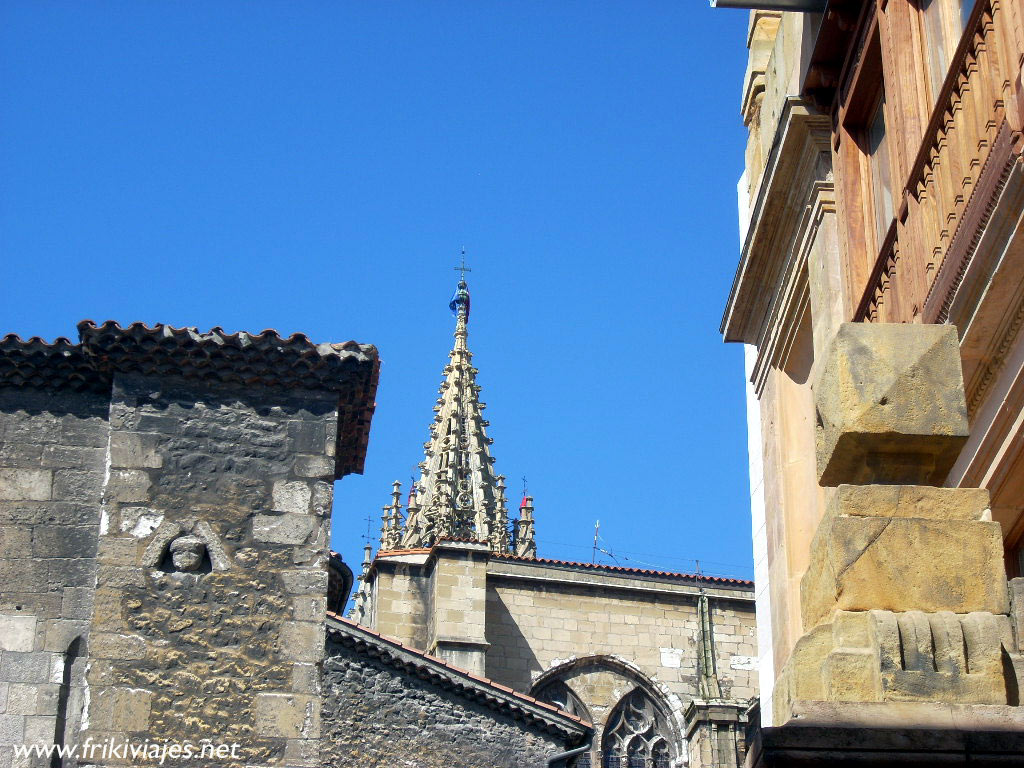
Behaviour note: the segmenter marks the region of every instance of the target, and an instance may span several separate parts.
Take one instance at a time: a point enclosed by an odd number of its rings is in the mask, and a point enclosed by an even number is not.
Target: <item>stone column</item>
[[[486,570],[490,550],[487,544],[476,542],[441,541],[435,546],[432,554],[433,568],[430,576],[432,603],[427,651],[477,675],[483,675],[485,671],[485,655],[489,644],[485,640]]]
[[[1015,677],[1016,648],[1012,636],[1000,525],[991,521],[986,490],[939,487],[967,437],[968,427],[956,329],[952,326],[848,324],[840,326],[815,386],[817,414],[817,464],[820,484],[837,487],[810,546],[810,563],[800,587],[803,634],[776,685],[774,723],[784,723],[809,702],[945,702],[961,704],[1007,704],[1017,684]]]
[[[686,736],[688,747],[689,768],[736,768],[742,764],[745,753],[744,734],[746,719],[746,705],[734,702],[710,701],[694,699],[688,705],[684,714],[686,722]]]

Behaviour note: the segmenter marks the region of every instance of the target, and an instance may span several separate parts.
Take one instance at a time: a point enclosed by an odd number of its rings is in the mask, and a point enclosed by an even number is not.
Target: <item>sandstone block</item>
[[[304,515],[309,514],[312,494],[308,483],[296,481],[278,481],[273,484],[272,501],[274,511]]]
[[[52,471],[48,470],[18,469],[0,469],[0,500],[33,500],[38,501],[51,499],[52,486]]]
[[[29,652],[33,650],[36,630],[36,616],[0,614],[0,651]]]
[[[796,701],[898,702],[931,702],[1006,705],[1009,701],[1003,658],[1013,635],[1007,616],[981,612],[968,614],[876,611],[838,612],[833,623],[819,625],[798,642],[778,681],[774,712],[781,723],[788,719]]]
[[[306,694],[282,693],[261,693],[255,697],[253,708],[256,733],[260,736],[294,738],[311,738],[319,735],[319,698]]]
[[[143,502],[148,500],[149,496],[150,480],[148,474],[141,470],[111,470],[107,488],[107,495],[110,500],[121,502]]]
[[[281,576],[286,591],[291,594],[326,594],[327,588],[327,575],[326,570],[314,569],[281,572]]]
[[[801,582],[801,609],[805,628],[828,621],[834,610],[864,611],[872,609],[966,613],[977,611],[1006,614],[1008,606],[1000,524],[979,519],[987,508],[987,492],[975,490],[879,486],[844,486],[837,491],[811,543],[809,566]]]
[[[318,622],[308,622],[290,621],[283,624],[281,630],[281,652],[282,658],[302,662],[312,662],[319,661],[324,654],[325,626]]]
[[[817,441],[817,465],[821,486],[836,486],[842,483],[886,482],[929,485],[942,483],[968,436],[967,414],[956,328],[946,325],[843,323],[838,329],[815,389],[818,418]]]
[[[123,660],[136,660],[145,658],[147,649],[145,641],[140,637],[132,635],[96,632],[91,635],[90,642],[90,655],[95,658],[99,658]]]
[[[158,468],[163,466],[163,459],[157,450],[161,435],[154,433],[113,432],[110,439],[110,459],[112,467],[125,468]]]
[[[333,478],[334,468],[334,461],[329,457],[317,455],[301,455],[296,457],[294,465],[295,474],[301,477],[322,478],[330,477]]]
[[[109,686],[100,688],[94,692],[93,705],[90,712],[90,727],[96,730],[125,734],[147,730],[151,711],[152,693],[144,689],[121,686]]]
[[[293,514],[267,515],[259,514],[253,518],[253,538],[258,541],[283,544],[300,544],[306,541],[313,532],[320,520],[308,514]]]

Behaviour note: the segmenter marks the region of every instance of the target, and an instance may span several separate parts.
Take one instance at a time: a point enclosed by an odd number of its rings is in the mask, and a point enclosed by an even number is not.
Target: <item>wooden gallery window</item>
[[[889,152],[889,145],[885,117],[885,95],[883,89],[877,100],[866,128],[866,146],[871,178],[871,203],[874,215],[876,245],[880,245],[885,238],[894,216],[893,192]]]
[[[867,259],[873,263],[892,235],[897,191],[894,184],[890,149],[892,138],[886,111],[885,85],[883,81],[879,37],[876,29],[866,45],[860,66],[857,71],[843,120],[845,132],[856,146],[856,158],[850,157],[851,165],[858,178],[848,189],[859,198],[864,232],[862,236]]]
[[[923,38],[929,74],[931,98],[933,103],[937,98],[948,73],[951,61],[975,4],[975,0],[919,0],[923,30]]]

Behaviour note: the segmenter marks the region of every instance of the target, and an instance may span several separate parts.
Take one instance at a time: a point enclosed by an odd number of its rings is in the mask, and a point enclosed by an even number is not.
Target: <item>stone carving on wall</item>
[[[217,571],[229,570],[231,564],[230,560],[213,529],[204,521],[165,521],[156,530],[143,555],[143,565],[148,568],[166,570],[182,573],[201,573],[208,560],[210,569]]]

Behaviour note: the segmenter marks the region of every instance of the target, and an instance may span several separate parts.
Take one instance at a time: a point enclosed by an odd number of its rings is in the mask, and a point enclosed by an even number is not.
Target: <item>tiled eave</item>
[[[224,332],[220,327],[202,333],[196,328],[134,323],[124,328],[111,320],[98,325],[89,320],[78,323],[79,344],[60,337],[50,344],[36,336],[25,341],[13,333],[0,338],[0,386],[30,388],[47,391],[108,391],[115,373],[199,380],[206,384],[337,393],[339,417],[336,451],[336,477],[362,471],[379,372],[379,360],[376,348],[351,341],[340,344],[316,344],[300,333],[285,338],[270,329],[257,334]]]
[[[478,676],[391,638],[382,635],[335,614],[327,613],[327,637],[359,652],[367,654],[404,673],[409,673],[515,719],[527,721],[534,726],[559,737],[568,745],[577,744],[593,730],[591,724],[550,704],[483,677]]]

